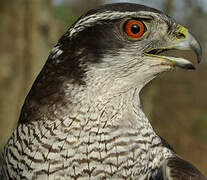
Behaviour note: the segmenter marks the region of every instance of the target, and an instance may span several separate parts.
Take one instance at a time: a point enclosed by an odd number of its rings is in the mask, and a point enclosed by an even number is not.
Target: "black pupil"
[[[131,27],[131,32],[134,34],[138,34],[140,30],[140,28],[138,24],[133,24]]]

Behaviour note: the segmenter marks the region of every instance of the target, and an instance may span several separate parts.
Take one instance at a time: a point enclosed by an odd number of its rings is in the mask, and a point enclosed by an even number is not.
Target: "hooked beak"
[[[194,35],[191,34],[187,29],[180,25],[177,26],[177,31],[175,32],[177,35],[177,39],[170,42],[168,46],[164,47],[153,48],[145,53],[148,56],[152,56],[156,57],[161,58],[164,60],[164,65],[168,65],[175,66],[186,69],[195,69],[195,66],[189,61],[187,59],[175,57],[166,56],[158,55],[163,52],[174,49],[181,50],[193,50],[197,57],[197,62],[200,63],[201,61],[202,54],[202,50],[201,46],[199,42]]]

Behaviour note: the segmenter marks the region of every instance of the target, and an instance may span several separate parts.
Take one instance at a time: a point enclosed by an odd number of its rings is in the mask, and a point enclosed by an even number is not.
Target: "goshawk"
[[[3,175],[5,179],[121,179],[176,180],[180,179],[187,180],[207,180],[204,176],[192,165],[176,154],[166,141],[156,134],[141,108],[139,97],[139,92],[145,85],[159,74],[180,67],[186,69],[194,69],[194,65],[186,59],[166,56],[160,53],[173,49],[182,50],[194,50],[200,62],[201,56],[201,47],[193,35],[185,28],[163,13],[155,9],[141,5],[126,3],[104,5],[89,11],[78,19],[59,40],[57,44],[52,50],[45,65],[35,81],[26,99],[22,109],[18,125],[5,147],[3,154]]]

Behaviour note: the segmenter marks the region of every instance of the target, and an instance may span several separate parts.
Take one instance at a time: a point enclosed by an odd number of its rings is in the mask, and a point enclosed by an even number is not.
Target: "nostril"
[[[186,38],[185,34],[180,32],[176,32],[176,38],[178,39],[182,39]]]

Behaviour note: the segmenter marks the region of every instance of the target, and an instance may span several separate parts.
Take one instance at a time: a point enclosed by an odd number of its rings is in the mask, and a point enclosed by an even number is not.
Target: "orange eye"
[[[127,35],[132,38],[138,38],[142,36],[144,34],[145,30],[145,26],[141,21],[137,20],[129,20],[125,25],[124,29]]]

